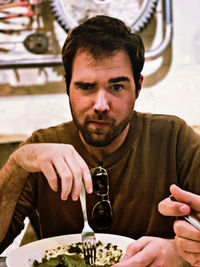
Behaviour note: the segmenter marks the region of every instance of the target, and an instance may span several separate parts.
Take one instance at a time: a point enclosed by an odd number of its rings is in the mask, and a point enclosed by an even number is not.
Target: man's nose
[[[93,107],[95,112],[104,113],[109,111],[110,109],[108,98],[107,92],[106,91],[102,89],[103,90],[98,90],[97,94],[96,92],[95,98],[94,107]]]

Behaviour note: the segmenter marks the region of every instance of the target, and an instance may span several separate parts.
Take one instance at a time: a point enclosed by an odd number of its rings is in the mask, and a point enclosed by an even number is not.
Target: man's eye
[[[79,88],[84,91],[91,90],[95,87],[93,85],[85,84],[81,84],[83,85],[79,85]]]
[[[117,91],[121,91],[123,88],[124,87],[120,84],[115,84],[111,86],[112,88],[112,90]]]

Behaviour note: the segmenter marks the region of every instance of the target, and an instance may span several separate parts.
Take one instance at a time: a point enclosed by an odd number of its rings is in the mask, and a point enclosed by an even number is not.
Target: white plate
[[[6,261],[8,267],[28,267],[32,266],[33,261],[36,260],[41,261],[44,255],[44,252],[46,249],[55,248],[61,245],[73,243],[82,241],[81,240],[81,234],[74,234],[70,235],[66,235],[49,238],[48,238],[33,242],[18,248],[10,253],[7,258]],[[133,239],[126,237],[117,235],[105,234],[96,234],[96,236],[97,240],[101,240],[104,243],[111,243],[114,245],[118,245],[119,248],[122,249],[123,253],[125,252],[127,245],[134,241]]]

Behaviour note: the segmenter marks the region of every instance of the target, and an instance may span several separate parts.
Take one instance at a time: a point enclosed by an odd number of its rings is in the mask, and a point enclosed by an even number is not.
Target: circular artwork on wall
[[[57,0],[59,1],[50,0],[50,5],[54,15],[56,19],[64,30],[67,32],[72,28],[91,17],[98,15],[106,15],[116,17],[124,21],[131,28],[133,32],[139,32],[143,30],[150,21],[155,11],[157,4],[158,0],[95,0]]]

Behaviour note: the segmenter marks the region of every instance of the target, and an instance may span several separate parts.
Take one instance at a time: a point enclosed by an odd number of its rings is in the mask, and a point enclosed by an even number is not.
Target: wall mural
[[[113,0],[56,0],[0,0],[0,80],[1,88],[5,89],[0,91],[0,96],[8,94],[24,94],[23,89],[23,85],[28,94],[37,93],[55,92],[54,87],[59,93],[65,90],[63,84],[63,73],[62,62],[60,54],[62,45],[69,30],[84,20],[97,14],[104,14],[118,17],[126,22],[131,27],[133,32],[138,32],[142,35],[146,48],[146,52],[145,56],[147,60],[155,58],[161,55],[171,41],[172,33],[171,28],[172,24],[171,7],[171,1],[168,0],[162,1],[161,8],[166,12],[163,16],[166,25],[165,34],[161,43],[155,48],[151,49],[157,25],[156,11],[159,1],[157,0],[123,0],[119,1]],[[31,68],[37,68],[31,73],[26,71]],[[147,76],[146,85],[150,84]]]

